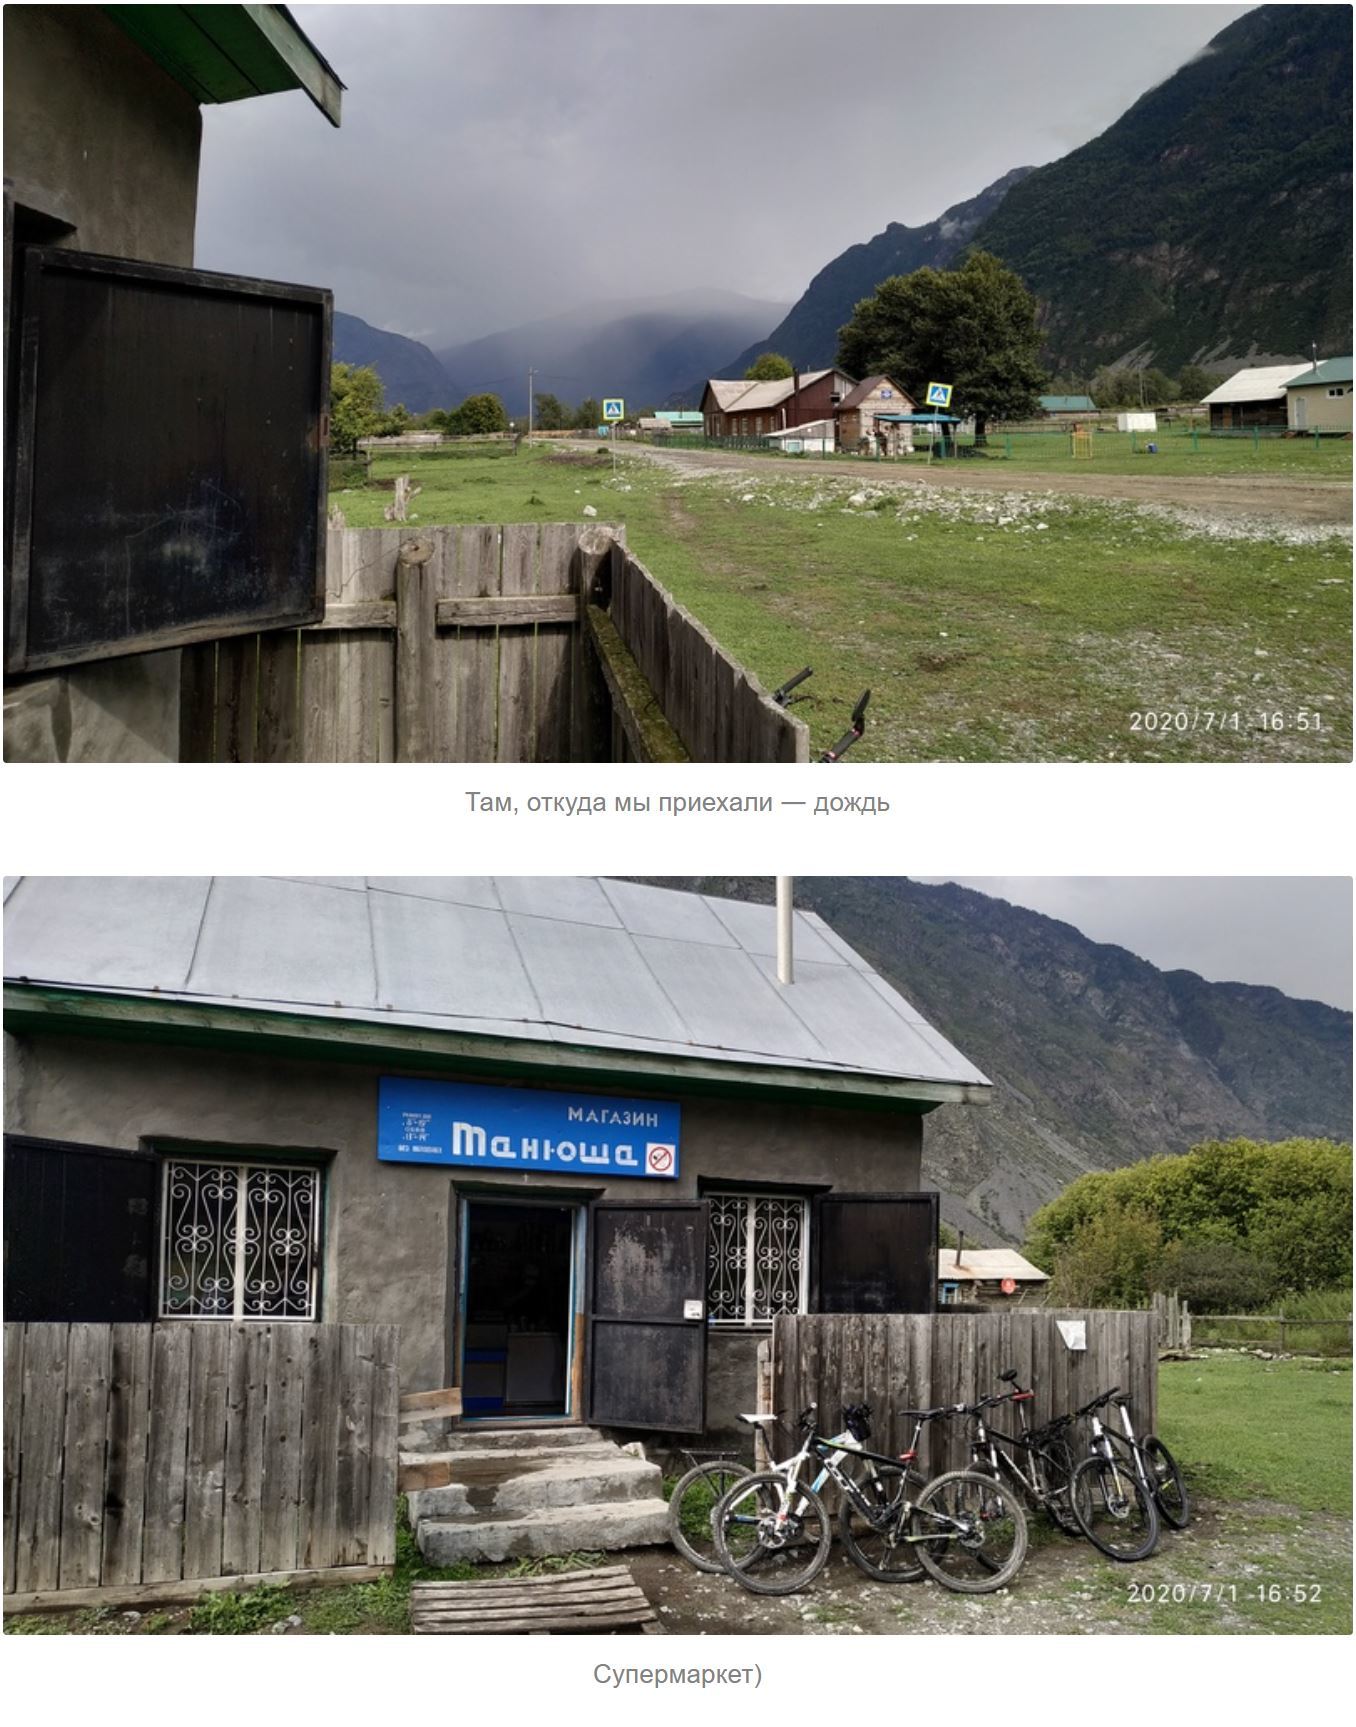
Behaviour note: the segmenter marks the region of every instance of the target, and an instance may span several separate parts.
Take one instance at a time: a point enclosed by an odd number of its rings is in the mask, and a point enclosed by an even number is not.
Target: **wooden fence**
[[[844,1404],[866,1402],[873,1408],[872,1447],[890,1456],[907,1446],[914,1429],[898,1410],[970,1402],[1002,1390],[1000,1373],[1015,1366],[1021,1384],[1037,1393],[1028,1408],[1033,1425],[1075,1408],[1115,1385],[1128,1392],[1137,1433],[1151,1432],[1157,1415],[1157,1350],[1153,1316],[1147,1311],[1027,1309],[992,1313],[875,1316],[835,1314],[777,1318],[774,1323],[770,1383],[771,1407],[791,1420],[812,1401],[818,1404],[820,1421],[836,1431]],[[933,1472],[965,1463],[968,1422],[936,1421],[924,1429],[923,1463]],[[1070,1350],[1058,1328],[1058,1320],[1083,1322],[1085,1350]],[[995,1425],[1008,1433],[1018,1430],[1015,1410],[996,1411]]]
[[[622,545],[614,545],[608,570],[598,575],[606,587],[609,618],[690,758],[703,761],[802,762],[809,760],[809,730],[798,718],[771,700],[756,679],[726,653],[703,626],[673,598]],[[636,759],[618,750],[619,759]]]
[[[174,1323],[4,1325],[4,1585],[6,1610],[190,1597],[205,1585],[335,1575],[354,1580],[383,1574],[394,1563],[398,1401],[396,1327],[386,1325]]]
[[[586,761],[618,759],[805,760],[806,728],[777,705],[627,553],[614,527],[528,523],[368,530],[331,529],[328,538],[326,616],[319,626],[219,641],[183,651],[180,759],[193,762]]]

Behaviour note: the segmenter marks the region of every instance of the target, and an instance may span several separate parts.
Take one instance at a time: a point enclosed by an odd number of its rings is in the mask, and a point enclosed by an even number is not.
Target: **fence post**
[[[395,693],[395,761],[428,761],[434,759],[436,700],[435,676],[436,598],[428,566],[435,549],[432,539],[414,536],[401,542],[396,569],[397,631]]]
[[[1005,436],[1005,456],[1010,459],[1012,455],[1012,439],[1010,434]]]
[[[1199,436],[1197,427],[1194,424],[1191,428],[1191,440],[1193,453],[1197,452],[1199,447],[1198,438]]]

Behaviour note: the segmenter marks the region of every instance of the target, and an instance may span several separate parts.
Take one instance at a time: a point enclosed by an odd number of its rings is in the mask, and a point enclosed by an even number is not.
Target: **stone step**
[[[616,1503],[589,1504],[541,1509],[512,1518],[488,1520],[421,1519],[417,1529],[418,1544],[426,1560],[433,1565],[450,1565],[459,1561],[486,1562],[588,1551],[615,1551],[631,1547],[662,1544],[667,1541],[667,1504],[657,1496]]]
[[[409,1500],[411,1522],[426,1518],[495,1520],[516,1517],[536,1510],[659,1497],[662,1478],[659,1467],[621,1452],[615,1445],[603,1445],[529,1451],[500,1450],[464,1451],[448,1458],[454,1479],[448,1486],[411,1492]]]

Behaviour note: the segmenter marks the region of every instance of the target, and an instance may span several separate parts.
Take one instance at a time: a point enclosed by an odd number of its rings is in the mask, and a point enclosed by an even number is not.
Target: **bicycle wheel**
[[[992,1592],[1006,1586],[1017,1573],[1026,1555],[1028,1535],[1025,1515],[1013,1493],[986,1476],[964,1471],[940,1475],[925,1488],[913,1512],[909,1532],[916,1542],[918,1555],[927,1572],[947,1589],[968,1594]]]
[[[829,1554],[833,1532],[827,1511],[818,1494],[808,1487],[788,1488],[785,1478],[774,1471],[748,1475],[734,1484],[716,1505],[712,1519],[716,1551],[725,1569],[749,1592],[766,1595],[785,1595],[806,1587],[823,1568]]]
[[[747,1466],[734,1461],[698,1463],[680,1478],[669,1501],[668,1532],[672,1545],[692,1565],[703,1572],[720,1573],[724,1568],[716,1552],[712,1517],[716,1504],[736,1482],[751,1473]]]
[[[1098,1454],[1084,1459],[1075,1470],[1071,1487],[1073,1509],[1083,1533],[1103,1552],[1116,1561],[1131,1562],[1145,1558],[1155,1549],[1160,1524],[1152,1498],[1147,1495],[1131,1468],[1118,1459],[1114,1462]]]
[[[1083,1533],[1072,1506],[1071,1485],[1075,1464],[1072,1450],[1067,1441],[1057,1437],[1041,1447],[1037,1460],[1045,1492],[1043,1506],[1050,1519],[1061,1531],[1076,1536]]]
[[[872,1474],[857,1481],[856,1486],[866,1505],[860,1508],[850,1497],[844,1494],[839,1515],[839,1527],[844,1549],[851,1561],[870,1578],[893,1583],[914,1581],[924,1576],[924,1569],[908,1539],[903,1507],[907,1500],[916,1497],[925,1484],[924,1477],[898,1466],[876,1465]]]
[[[1190,1500],[1181,1470],[1166,1446],[1154,1435],[1143,1441],[1142,1451],[1154,1485],[1153,1489],[1155,1502],[1161,1517],[1171,1527],[1178,1530],[1186,1527],[1190,1518]]]

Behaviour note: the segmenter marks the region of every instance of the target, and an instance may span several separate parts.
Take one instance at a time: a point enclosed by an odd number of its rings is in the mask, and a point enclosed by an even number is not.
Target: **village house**
[[[937,1195],[921,1189],[924,1118],[940,1105],[986,1103],[990,1082],[813,913],[796,912],[781,955],[773,908],[599,878],[22,879],[10,886],[5,907],[6,1143],[6,1313],[11,1320],[355,1322],[398,1324],[401,1391],[460,1386],[468,1422],[586,1423],[627,1432],[729,1433],[755,1394],[755,1348],[776,1314],[814,1312],[929,1312],[936,1306]],[[237,1250],[242,1211],[257,1225],[244,1258]]]
[[[1353,428],[1353,361],[1351,355],[1318,361],[1293,376],[1285,386],[1287,424],[1292,431],[1329,433],[1350,435]]]
[[[795,374],[792,378],[767,382],[709,379],[703,393],[701,408],[705,433],[709,437],[760,437],[822,417],[835,417],[839,405],[855,386],[856,381],[837,369],[829,369]]]
[[[1288,422],[1286,396],[1286,386],[1298,369],[1297,361],[1282,365],[1241,369],[1200,400],[1209,410],[1211,432],[1287,427]]]
[[[1038,398],[1040,417],[1060,421],[1074,422],[1096,416],[1098,409],[1092,398],[1084,393],[1064,395],[1043,395]]]
[[[1015,1306],[1043,1300],[1049,1282],[1049,1274],[1034,1266],[1013,1249],[980,1249],[966,1246],[963,1239],[958,1247],[938,1249],[938,1300],[941,1307],[954,1305]]]
[[[838,447],[846,451],[878,452],[892,456],[912,449],[909,424],[894,417],[915,412],[917,405],[905,390],[888,377],[877,375],[863,380],[852,388],[837,407]]]
[[[177,760],[179,748],[180,645],[320,616],[330,304],[324,291],[193,272],[202,105],[299,90],[337,127],[343,84],[283,6],[8,6],[3,13],[7,399],[5,755],[11,760]],[[80,366],[43,365],[43,355],[68,352],[79,331]],[[92,341],[88,332],[117,324],[118,343]]]

